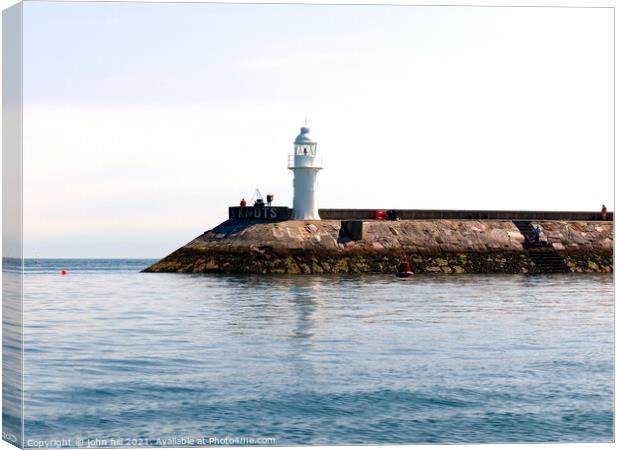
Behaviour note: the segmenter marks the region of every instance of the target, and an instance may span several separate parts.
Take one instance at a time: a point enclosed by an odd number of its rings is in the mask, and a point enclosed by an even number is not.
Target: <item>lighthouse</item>
[[[322,169],[322,160],[317,154],[317,144],[310,135],[310,130],[307,126],[303,126],[300,131],[294,142],[294,154],[289,156],[288,161],[288,168],[292,170],[294,174],[293,187],[294,185],[293,212],[293,220],[320,220],[316,196],[318,171]]]

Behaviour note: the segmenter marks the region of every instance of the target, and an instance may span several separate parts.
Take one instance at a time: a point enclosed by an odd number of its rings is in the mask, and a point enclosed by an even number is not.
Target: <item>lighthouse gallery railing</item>
[[[303,167],[316,168],[323,168],[323,161],[322,156],[298,155],[288,155],[288,168],[290,169]]]

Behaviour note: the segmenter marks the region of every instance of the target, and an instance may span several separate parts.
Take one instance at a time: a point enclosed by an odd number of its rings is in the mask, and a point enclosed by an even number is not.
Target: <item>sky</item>
[[[117,3],[63,3],[30,1],[24,4],[24,255],[28,257],[162,257],[226,219],[227,208],[251,197],[256,188],[275,194],[275,205],[292,206],[292,174],[285,166],[300,126],[307,120],[325,163],[319,175],[319,208],[599,210],[603,202],[613,210],[613,9],[553,8]]]

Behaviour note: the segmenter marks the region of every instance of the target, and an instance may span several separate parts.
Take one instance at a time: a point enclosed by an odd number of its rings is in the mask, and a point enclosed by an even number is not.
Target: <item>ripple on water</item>
[[[215,436],[275,437],[279,444],[606,441],[613,439],[613,280],[611,276],[419,276],[403,284],[388,276],[208,276],[138,273],[148,261],[48,261],[27,273],[25,310],[26,434],[30,439],[87,438],[169,438],[177,436]],[[58,266],[69,269],[70,277],[57,277]]]

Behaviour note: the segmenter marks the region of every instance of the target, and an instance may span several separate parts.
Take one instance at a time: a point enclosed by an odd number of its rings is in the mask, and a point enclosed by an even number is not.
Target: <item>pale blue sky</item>
[[[454,58],[508,51],[517,46],[527,49],[537,45],[537,36],[528,36],[528,27],[541,27],[550,15],[562,15],[561,11],[520,11],[514,8],[470,8],[304,5],[83,3],[26,2],[25,7],[25,61],[26,101],[56,105],[118,107],[216,102],[235,103],[289,101],[294,97],[299,102],[313,100],[318,96],[330,100],[335,90],[355,90],[345,82],[359,77],[356,72],[379,62],[388,63],[387,72],[405,68],[402,60],[442,57]],[[583,9],[584,20],[608,17],[609,11]],[[330,80],[331,89],[326,92],[316,89],[316,78]],[[313,59],[324,63],[300,71],[294,68]],[[547,39],[563,39],[548,32]],[[390,83],[388,77],[374,84]],[[348,64],[334,60],[346,57]]]
[[[512,8],[205,4],[91,3],[27,2],[24,7],[25,254],[42,257],[161,257],[226,218],[226,207],[250,196],[257,185],[276,194],[276,204],[292,205],[292,174],[286,170],[286,160],[299,127],[307,116],[326,164],[319,176],[319,207],[597,210],[603,202],[613,205],[613,13],[611,9]]]

